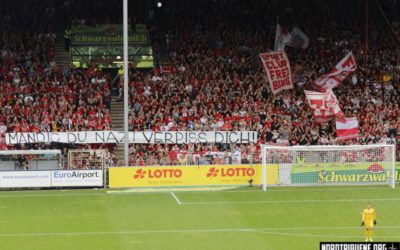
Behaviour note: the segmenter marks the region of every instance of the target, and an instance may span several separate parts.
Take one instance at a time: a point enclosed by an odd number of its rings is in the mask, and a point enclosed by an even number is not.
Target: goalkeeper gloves
[[[377,223],[375,219],[374,221],[374,225],[378,224]]]
[[[364,226],[365,225],[364,220],[361,225],[362,226]]]

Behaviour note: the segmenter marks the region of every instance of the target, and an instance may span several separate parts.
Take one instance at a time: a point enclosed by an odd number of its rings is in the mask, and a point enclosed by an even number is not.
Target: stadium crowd
[[[86,70],[75,68],[69,65],[57,65],[55,58],[55,35],[50,21],[54,16],[54,7],[48,1],[27,3],[20,8],[14,8],[19,1],[10,5],[9,11],[2,16],[4,20],[1,25],[0,40],[0,121],[1,132],[0,150],[11,149],[23,149],[76,148],[81,146],[73,145],[39,144],[6,146],[4,132],[55,132],[93,130],[111,130],[110,105],[110,86],[108,74],[99,70],[93,65]],[[30,16],[28,8],[35,8],[45,13],[40,17]],[[91,148],[105,147],[113,148],[109,145],[92,145]],[[21,13],[26,13],[25,17],[20,16]]]
[[[260,144],[303,145],[397,143],[400,118],[400,48],[395,37],[378,14],[372,14],[370,18],[370,37],[367,64],[365,58],[363,13],[355,11],[363,7],[359,2],[338,1],[321,5],[319,1],[300,1],[287,3],[283,1],[264,2],[259,0],[253,5],[247,5],[245,0],[219,1],[197,1],[167,2],[161,11],[165,12],[162,17],[168,25],[164,49],[169,55],[162,61],[163,73],[157,68],[151,74],[130,68],[130,106],[129,127],[131,131],[164,131],[253,130],[258,132],[260,140],[254,145],[247,144],[235,145],[130,145],[130,165],[217,164],[234,162],[234,154],[240,154],[241,163],[260,162]],[[96,69],[95,63],[87,70],[57,65],[54,60],[54,33],[44,29],[41,33],[28,33],[20,32],[14,35],[3,32],[0,38],[0,89],[0,122],[7,126],[7,131],[59,131],[108,130],[112,129],[110,117],[110,78],[108,74]],[[341,107],[346,117],[356,116],[360,122],[358,139],[337,142],[334,122],[323,124],[316,123],[304,97],[303,89],[312,90],[311,82],[319,76],[329,71],[349,51],[353,51],[358,63],[358,72],[335,89]],[[295,89],[282,92],[274,96],[269,89],[258,54],[272,49],[275,35],[276,15],[270,13],[279,13],[279,22],[286,27],[299,26],[310,39],[310,46],[305,50],[287,48],[296,84]],[[75,13],[74,22],[104,23],[104,20],[119,20],[114,12],[110,10],[108,1],[101,1],[97,9],[108,18],[99,20],[95,4],[86,16],[77,8],[79,1],[67,1],[71,11]],[[395,31],[399,35],[399,26],[394,16],[400,5],[385,3]],[[108,165],[121,165],[112,153],[108,153]],[[111,145],[91,145],[95,148],[104,147],[113,150]],[[140,16],[139,22],[151,22],[146,16]],[[33,147],[60,147],[60,145],[37,145]],[[342,4],[351,5],[347,8],[341,8]],[[51,17],[52,11],[45,9]],[[2,143],[2,149],[8,148]],[[158,41],[153,45],[158,48]]]
[[[163,159],[171,150],[184,154],[202,154],[210,150],[231,151],[240,150],[243,160],[252,157],[254,162],[260,162],[260,144],[264,143],[284,145],[366,144],[377,143],[395,143],[398,135],[399,119],[400,52],[395,37],[389,33],[377,32],[382,25],[381,21],[372,26],[368,65],[364,63],[365,48],[360,35],[360,26],[343,24],[361,22],[350,8],[345,10],[337,7],[323,9],[324,15],[314,19],[307,14],[317,10],[319,5],[315,2],[283,10],[282,23],[290,27],[293,23],[294,10],[300,10],[299,16],[307,16],[303,21],[295,20],[312,40],[310,46],[307,50],[288,49],[297,89],[284,92],[274,96],[267,87],[258,54],[269,50],[272,46],[265,41],[274,41],[274,18],[262,15],[268,11],[254,4],[252,10],[242,0],[228,5],[223,0],[219,5],[212,1],[203,1],[195,6],[180,4],[180,8],[171,9],[169,14],[172,18],[167,42],[170,57],[169,72],[158,76],[158,72],[151,76],[136,73],[131,84],[131,114],[129,123],[131,130],[254,130],[259,132],[260,139],[251,153],[251,145],[191,145],[180,148],[176,146],[153,146],[133,145],[131,149],[131,165],[142,165],[153,164],[154,159]],[[315,122],[311,111],[305,101],[303,89],[312,90],[311,82],[323,73],[327,73],[349,50],[356,55],[359,68],[356,75],[346,81],[335,90],[341,107],[346,117],[356,116],[360,122],[359,139],[337,142],[334,122],[319,124]],[[177,164],[181,162],[177,154],[171,154],[175,157],[167,157],[167,164]],[[192,7],[197,10],[196,15],[191,12]],[[185,162],[194,160],[189,158]]]

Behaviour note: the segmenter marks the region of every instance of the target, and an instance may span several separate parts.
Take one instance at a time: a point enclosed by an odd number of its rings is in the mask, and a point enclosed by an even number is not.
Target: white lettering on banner
[[[51,184],[52,187],[60,187],[83,186],[103,186],[103,174],[102,170],[62,170],[58,171],[52,171],[52,175]]]
[[[257,141],[257,132],[253,131],[209,131],[205,132],[199,131],[162,131],[158,132],[129,132],[129,143],[146,144],[154,144],[158,143],[163,144],[187,144],[191,143],[195,144],[202,143],[225,143],[229,144],[234,143],[240,143],[245,144]],[[80,132],[64,132],[24,133],[6,133],[6,144],[17,144],[46,142],[75,143],[79,144],[82,143],[88,144],[99,143],[124,143],[124,135],[122,132],[114,131],[84,131]]]
[[[340,108],[338,101],[335,95],[332,90],[328,90],[323,93],[311,91],[304,90],[307,101],[312,111],[313,111],[316,122],[325,123],[331,120],[336,116],[337,119],[343,119],[344,115]]]
[[[323,75],[319,77],[314,81],[314,85],[319,91],[323,92],[334,88],[341,84],[343,80],[351,74],[355,72],[357,68],[357,65],[354,57],[352,53],[353,52],[350,52],[332,69],[330,73]]]
[[[290,65],[289,59],[284,51],[280,51],[278,52],[271,52],[260,54],[260,57],[267,75],[267,78],[270,83],[271,89],[274,95],[283,90],[293,89],[293,83]]]

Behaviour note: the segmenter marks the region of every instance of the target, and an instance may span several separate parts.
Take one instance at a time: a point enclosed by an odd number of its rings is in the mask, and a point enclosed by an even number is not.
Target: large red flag
[[[343,113],[340,108],[338,101],[335,95],[331,89],[323,93],[305,90],[305,93],[308,104],[312,110],[315,118],[316,122],[321,123],[325,123],[335,118],[340,120],[344,118]]]
[[[321,76],[314,81],[314,85],[319,91],[324,92],[325,90],[329,90],[334,88],[341,84],[344,79],[356,71],[357,67],[357,65],[354,57],[352,53],[350,52],[332,69],[330,73]]]
[[[338,120],[336,122],[336,131],[337,139],[338,141],[358,138],[358,122],[357,118],[353,117],[351,118],[346,118],[342,121]]]

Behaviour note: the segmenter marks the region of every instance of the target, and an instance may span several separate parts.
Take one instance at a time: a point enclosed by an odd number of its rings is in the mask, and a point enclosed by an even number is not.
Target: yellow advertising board
[[[115,167],[109,168],[109,184],[110,188],[141,187],[178,187],[201,186],[229,186],[248,185],[248,181],[252,179],[255,186],[261,184],[261,165],[247,165],[239,164],[237,165],[219,165],[185,166],[167,166],[145,167]],[[277,181],[278,175],[276,174],[278,166],[269,168],[268,181],[271,184]]]

